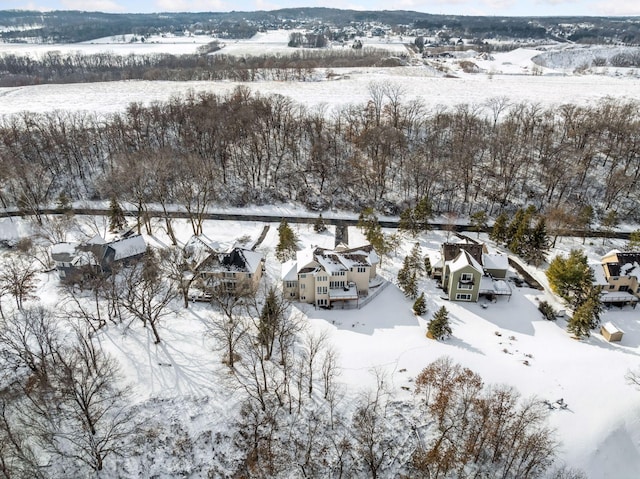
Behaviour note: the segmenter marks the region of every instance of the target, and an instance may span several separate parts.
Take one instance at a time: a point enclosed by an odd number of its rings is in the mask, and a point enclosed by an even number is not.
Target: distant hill
[[[114,14],[94,12],[68,11],[39,12],[33,11],[7,10],[0,11],[0,40],[12,42],[74,43],[98,38],[131,33],[138,35],[169,33],[210,32],[226,38],[247,38],[261,30],[277,28],[355,28],[359,31],[368,31],[376,25],[389,27],[398,33],[408,33],[431,35],[441,32],[450,37],[460,37],[481,40],[490,38],[517,39],[542,39],[607,44],[615,43],[640,44],[640,17],[496,17],[437,15],[403,10],[361,11],[326,8],[287,8],[272,11],[129,14]]]

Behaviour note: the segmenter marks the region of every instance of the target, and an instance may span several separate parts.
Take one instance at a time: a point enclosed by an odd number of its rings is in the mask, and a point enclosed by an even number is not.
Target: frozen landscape
[[[421,278],[418,286],[427,298],[427,313],[420,318],[395,283],[402,261],[417,240],[424,253],[437,257],[440,245],[449,235],[444,231],[431,231],[414,238],[404,234],[399,249],[382,262],[380,275],[392,283],[361,310],[321,310],[299,302],[294,306],[312,332],[325,332],[337,351],[341,373],[338,378],[345,404],[376,385],[375,370],[384,372],[389,387],[397,398],[411,399],[414,379],[425,366],[445,355],[480,374],[486,384],[510,384],[524,396],[554,403],[561,398],[568,407],[549,410],[549,424],[558,431],[558,463],[583,470],[590,478],[636,479],[640,470],[640,393],[624,378],[628,371],[640,368],[640,325],[637,311],[629,307],[606,309],[601,322],[612,321],[625,332],[621,343],[608,343],[596,330],[588,340],[574,340],[566,330],[566,320],[546,321],[536,307],[544,299],[560,310],[565,308],[548,287],[543,268],[528,267],[533,276],[546,287],[544,291],[514,286],[510,299],[498,298],[497,302],[462,303],[446,301],[433,279]],[[41,113],[54,111],[87,112],[105,116],[122,111],[132,102],[148,104],[199,91],[225,93],[242,84],[263,95],[281,94],[311,109],[337,109],[345,105],[366,103],[370,95],[366,85],[379,80],[401,86],[406,100],[420,99],[430,108],[468,104],[481,106],[491,99],[506,96],[511,103],[526,102],[550,107],[570,102],[585,106],[606,98],[640,99],[640,82],[634,69],[593,69],[577,72],[576,67],[595,55],[588,48],[545,46],[545,66],[536,65],[534,57],[543,53],[542,49],[520,49],[483,58],[467,51],[458,58],[441,60],[448,74],[423,65],[388,68],[348,68],[317,71],[312,82],[176,82],[130,81],[0,88],[0,115],[17,115],[25,111]],[[196,431],[225,432],[238,413],[237,392],[215,386],[225,372],[220,351],[216,351],[203,318],[215,313],[207,303],[192,303],[187,310],[176,300],[170,315],[159,324],[163,342],[155,345],[150,331],[136,322],[129,326],[109,324],[97,332],[94,339],[119,362],[136,402],[171,401],[173,414],[165,421]],[[0,53],[43,54],[49,51],[92,53],[107,50],[126,55],[130,53],[189,53],[212,38],[158,38],[139,44],[124,43],[112,38],[73,46],[0,45]],[[236,55],[286,52],[287,31],[261,33],[249,41],[224,42],[222,53]],[[245,235],[258,238],[263,223],[231,221],[205,221],[203,233],[219,241],[232,242]],[[590,261],[598,268],[600,257],[612,248],[623,248],[624,241],[594,239],[583,246],[581,239],[562,238],[547,257],[568,253],[573,248],[584,249]],[[275,221],[258,249],[266,257],[266,282],[280,285],[280,262],[276,259],[277,225]],[[427,321],[444,304],[449,311],[453,333],[445,342],[425,338]],[[60,283],[55,270],[39,273],[36,295],[42,303],[55,307],[60,301]],[[315,233],[312,225],[293,225],[300,245],[334,246],[333,227],[326,233]],[[0,239],[29,236],[32,227],[25,219],[0,219]],[[181,470],[166,468],[160,460],[146,465],[148,477],[173,477]],[[372,42],[364,45],[404,53],[403,39]],[[169,244],[169,238],[157,223],[155,233],[145,237],[153,247]],[[295,215],[300,210],[294,205],[263,207],[262,212]],[[180,245],[189,240],[190,228],[186,221],[175,221]],[[359,229],[349,227],[349,244],[355,247],[366,242]],[[464,73],[459,59],[473,61],[480,69],[478,73]],[[157,420],[152,409],[140,412],[142,420]],[[327,217],[354,215],[327,211]],[[495,245],[483,233],[481,239],[494,249]],[[158,457],[172,456],[168,449]],[[187,477],[200,477],[197,471]]]

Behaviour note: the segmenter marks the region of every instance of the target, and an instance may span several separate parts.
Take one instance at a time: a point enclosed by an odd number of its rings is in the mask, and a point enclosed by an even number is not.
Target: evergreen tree
[[[543,263],[549,248],[549,238],[546,229],[546,222],[544,217],[540,217],[531,231],[528,236],[524,250],[522,253],[526,261],[538,266]]]
[[[419,243],[415,243],[408,257],[409,259],[409,264],[410,268],[414,271],[417,276],[421,276],[424,271],[424,263],[422,257],[422,251]]]
[[[507,226],[508,218],[507,214],[503,212],[496,219],[492,228],[490,235],[490,239],[499,244],[503,244],[506,240],[507,236]]]
[[[600,317],[602,310],[602,305],[599,296],[600,292],[598,288],[591,287],[584,301],[579,304],[576,308],[573,316],[569,321],[566,329],[577,337],[581,338],[590,336],[590,331],[596,328],[600,322]]]
[[[118,231],[126,226],[126,220],[124,212],[115,197],[112,197],[110,202],[109,225],[109,230],[112,232]]]
[[[432,319],[428,324],[428,336],[432,337],[433,339],[440,340],[450,336],[452,332],[449,321],[448,312],[445,306],[442,306],[434,315]]]
[[[413,310],[414,314],[420,316],[426,313],[426,302],[424,292],[422,292],[418,297],[414,303],[413,306]]]
[[[432,266],[431,264],[429,255],[426,255],[424,258],[424,269],[427,276],[431,276],[432,272]]]
[[[433,215],[431,203],[427,197],[425,196],[418,202],[414,208],[408,208],[403,211],[400,216],[399,227],[400,230],[407,231],[413,236],[415,236],[421,232],[427,231],[430,227],[429,222]]]
[[[404,292],[408,283],[411,273],[410,261],[408,256],[406,256],[403,261],[403,265],[399,270],[397,275],[398,285]]]
[[[593,282],[593,273],[588,264],[586,256],[582,251],[574,249],[570,253],[568,257],[556,256],[551,262],[546,272],[550,287],[557,294],[570,304],[574,308],[581,304],[586,298],[592,288]]]
[[[405,296],[411,299],[415,299],[418,295],[417,281],[417,277],[415,271],[412,271],[409,276],[407,280],[406,287],[405,285],[404,292]]]
[[[326,231],[327,229],[326,225],[322,216],[322,214],[319,214],[319,215],[315,222],[314,223],[314,231],[317,233],[321,233]]]
[[[359,217],[358,225],[367,240],[381,257],[389,252],[389,248],[376,215],[372,208],[367,208],[362,211]]]
[[[279,261],[283,262],[293,258],[297,249],[297,239],[293,231],[284,218],[283,218],[278,228],[279,241],[276,250],[276,256]]]
[[[586,303],[577,308],[573,316],[569,321],[567,325],[567,331],[571,333],[575,336],[579,338],[590,337],[590,326],[589,328],[590,320],[590,313],[587,307]]]
[[[523,235],[526,230],[523,225],[525,225],[526,219],[526,214],[524,208],[519,208],[512,219],[509,223],[506,230],[506,236],[505,240],[510,246],[514,242],[514,238],[517,242],[519,234],[521,240]],[[509,245],[509,249],[513,250]]]
[[[486,211],[482,210],[472,214],[470,218],[470,222],[473,230],[477,233],[477,237],[479,238],[480,232],[487,227],[488,217]]]
[[[636,230],[632,232],[631,231],[629,238],[629,240],[627,244],[626,249],[628,252],[636,252],[640,251],[640,230]]]

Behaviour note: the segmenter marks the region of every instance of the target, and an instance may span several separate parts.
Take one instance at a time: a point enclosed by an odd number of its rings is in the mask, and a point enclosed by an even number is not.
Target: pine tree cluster
[[[536,210],[532,205],[525,209],[519,208],[510,222],[506,213],[503,213],[496,218],[490,237],[493,240],[497,243],[506,245],[513,253],[520,256],[528,262],[538,266],[544,262],[547,253],[549,249],[549,240],[546,229],[545,217],[536,214]]]

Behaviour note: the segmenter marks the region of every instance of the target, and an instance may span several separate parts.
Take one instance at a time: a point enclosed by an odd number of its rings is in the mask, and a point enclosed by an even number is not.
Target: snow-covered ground
[[[561,440],[560,460],[584,470],[593,478],[635,479],[640,468],[640,393],[625,381],[625,373],[640,366],[640,328],[637,311],[629,308],[607,310],[601,321],[612,321],[625,332],[621,343],[608,343],[597,331],[588,340],[576,341],[566,332],[566,322],[560,319],[554,322],[544,320],[536,308],[539,300],[548,300],[558,309],[564,307],[548,292],[512,285],[513,295],[493,303],[448,302],[432,280],[423,277],[419,288],[426,293],[428,312],[421,318],[412,314],[411,303],[393,283],[360,310],[317,310],[304,303],[296,306],[314,330],[327,332],[339,355],[342,373],[339,379],[351,396],[375,384],[373,370],[383,370],[391,382],[393,391],[400,397],[410,395],[413,378],[431,362],[442,356],[447,356],[479,373],[487,384],[510,384],[526,397],[533,396],[553,402],[561,398],[569,407],[550,411],[549,420]],[[156,346],[149,331],[135,324],[127,328],[109,325],[96,336],[103,347],[117,358],[138,401],[154,398],[176,402],[176,411],[180,411],[179,397],[189,398],[183,406],[188,409],[192,399],[208,396],[212,402],[229,403],[221,409],[231,415],[233,398],[211,383],[211,372],[221,367],[210,337],[206,334],[205,317],[213,313],[208,304],[192,304],[188,310],[176,302],[174,315],[162,321],[159,332],[164,342]],[[242,236],[257,237],[264,224],[254,222],[207,221],[203,230],[206,235],[222,242],[230,242]],[[442,343],[425,338],[426,324],[432,314],[443,304],[449,310],[454,336]],[[277,223],[273,223],[259,250],[267,256],[266,274],[270,281],[279,281],[280,267],[273,254],[277,240]],[[321,234],[314,233],[312,225],[292,225],[302,245],[313,244],[328,247],[333,245],[333,229]],[[397,255],[383,261],[380,274],[392,281],[415,240],[406,236]],[[56,304],[59,300],[56,273],[43,274],[38,295],[43,303]],[[446,232],[432,231],[417,238],[424,254],[437,254],[440,245],[446,238]],[[599,239],[583,247],[595,264],[605,250],[623,245],[613,240],[603,247]],[[583,245],[580,239],[562,238],[550,257]],[[180,220],[175,224],[181,243],[190,236],[188,222]],[[349,233],[351,247],[365,242],[359,230],[351,227]],[[160,246],[168,242],[159,228],[157,236],[147,238],[150,244]],[[25,234],[29,229],[17,218],[15,230]],[[546,284],[543,270],[533,270],[535,277]],[[221,425],[227,420],[222,417],[215,421]]]
[[[332,108],[365,102],[369,99],[368,84],[374,81],[389,82],[402,88],[404,101],[419,99],[430,107],[464,104],[480,105],[493,98],[506,97],[513,103],[520,102],[537,103],[545,107],[568,103],[587,105],[605,97],[624,98],[640,98],[640,83],[635,69],[593,69],[590,74],[573,74],[571,59],[574,55],[593,56],[588,50],[568,50],[556,45],[547,49],[554,53],[545,67],[536,66],[531,59],[545,52],[531,49],[520,49],[488,56],[470,52],[455,52],[456,58],[434,59],[429,62],[447,72],[448,76],[431,66],[420,65],[395,68],[335,68],[330,77],[325,70],[319,69],[314,81],[298,82],[267,81],[242,84],[261,94],[281,94],[310,107],[322,106]],[[156,101],[166,101],[177,95],[184,95],[191,91],[226,93],[242,83],[236,82],[195,82],[125,81],[121,82],[30,86],[0,89],[0,114],[13,114],[24,111],[41,112],[60,110],[94,112],[104,115],[124,110],[132,101],[147,104]],[[0,44],[0,52],[43,52],[55,50],[69,52],[79,50],[87,53],[109,50],[124,54],[150,52],[184,53],[212,40],[209,36],[153,38],[143,44],[122,42],[110,43],[106,38],[94,43],[67,45],[24,45]],[[288,32],[279,31],[259,34],[249,40],[228,41],[220,52],[241,55],[264,53],[282,54],[293,51],[286,46]],[[408,53],[401,40],[365,39],[364,44]],[[481,73],[463,73],[460,61],[470,61],[476,64]]]
[[[432,280],[422,279],[419,287],[427,294],[428,313],[422,319],[413,316],[411,304],[393,284],[361,310],[317,310],[305,305],[298,305],[313,329],[327,331],[339,352],[343,372],[340,379],[352,394],[373,384],[372,369],[379,368],[386,370],[398,395],[410,394],[403,389],[422,368],[444,354],[479,373],[487,383],[506,383],[514,386],[525,396],[534,395],[552,402],[562,397],[569,408],[550,411],[550,420],[562,441],[561,458],[571,466],[583,468],[592,478],[636,479],[640,470],[640,392],[625,382],[625,373],[640,366],[640,325],[637,311],[629,308],[606,310],[602,322],[612,321],[626,333],[620,343],[607,343],[597,331],[589,340],[574,341],[565,330],[565,321],[547,322],[537,311],[538,300],[550,300],[558,309],[562,306],[547,292],[515,287],[510,301],[502,298],[483,309],[479,304],[452,303],[442,299]],[[264,82],[247,85],[257,92],[283,94],[311,107],[323,105],[334,107],[368,100],[367,84],[373,80],[390,81],[405,89],[405,100],[420,98],[428,105],[480,104],[490,98],[504,96],[512,102],[535,102],[545,106],[569,102],[585,105],[607,96],[629,99],[640,97],[640,82],[631,75],[574,75],[561,66],[541,68],[540,75],[532,75],[532,58],[541,52],[525,49],[496,55],[491,59],[470,58],[486,73],[466,74],[455,68],[457,59],[445,62],[457,78],[435,77],[432,69],[418,66],[401,68],[336,69],[340,79],[300,83]],[[135,325],[126,330],[110,325],[98,334],[99,342],[119,360],[139,401],[149,398],[199,397],[212,394],[211,370],[221,365],[204,330],[204,317],[212,312],[206,304],[196,304],[186,310],[175,304],[175,315],[161,323],[160,334],[164,342],[156,346],[146,330]],[[106,114],[122,110],[131,102],[163,101],[190,90],[231,91],[238,83],[187,82],[183,83],[131,81],[127,82],[0,88],[0,114],[13,114],[23,111],[49,112],[53,110],[88,111]],[[204,233],[220,241],[230,241],[243,235],[258,236],[262,223],[208,221]],[[425,338],[426,322],[439,306],[446,305],[452,318],[453,337],[441,343]],[[275,280],[280,272],[273,253],[278,238],[274,222],[260,249],[267,256],[267,275]],[[58,281],[55,273],[43,274],[38,296],[45,303],[58,304]],[[293,225],[303,244],[332,245],[331,231],[318,236],[310,225]],[[393,281],[404,255],[410,250],[414,240],[407,237],[398,255],[384,261],[381,274]],[[432,232],[419,238],[423,253],[436,252],[446,233]],[[13,238],[29,231],[21,220],[3,220],[0,230]],[[583,245],[580,240],[563,239],[551,256]],[[594,263],[605,251],[599,241],[584,248]],[[260,48],[269,43],[280,49],[283,36],[280,32],[280,44],[273,35],[253,38]],[[181,242],[189,237],[188,224],[176,222]],[[362,239],[357,229],[350,228],[350,241],[355,247]],[[85,47],[103,49],[117,46],[103,41]],[[247,42],[237,42],[237,53],[254,47]],[[160,246],[168,241],[160,234],[149,241]],[[147,48],[150,44],[120,44],[124,48]],[[157,44],[177,52],[178,45]],[[534,273],[544,284],[543,270]],[[235,44],[227,44],[224,51],[231,53]],[[183,46],[194,50],[197,46],[184,42]],[[218,396],[211,401],[233,401]],[[611,241],[608,248],[622,245]]]

